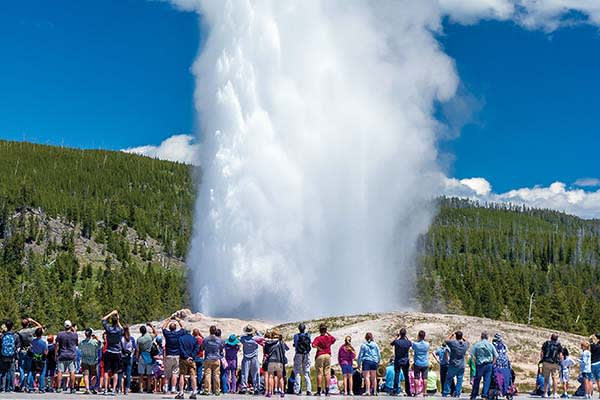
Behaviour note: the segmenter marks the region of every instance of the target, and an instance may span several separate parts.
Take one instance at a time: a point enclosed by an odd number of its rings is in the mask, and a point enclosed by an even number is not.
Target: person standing
[[[176,394],[176,387],[179,375],[179,366],[180,354],[179,339],[188,332],[183,327],[182,319],[173,314],[170,319],[166,319],[163,323],[162,328],[162,332],[164,339],[165,356],[163,360],[164,367],[165,385],[170,385],[171,389],[171,394]],[[164,393],[168,392],[165,388]]]
[[[236,334],[231,334],[225,342],[224,346],[225,356],[225,361],[226,365],[225,372],[227,383],[228,383],[229,393],[237,393],[237,379],[236,375],[237,373],[238,355],[240,348],[240,342]]]
[[[194,358],[196,366],[196,379],[197,387],[200,388],[202,387],[203,375],[204,350],[204,346],[203,344],[204,338],[198,328],[194,328],[192,333],[198,344],[199,348],[197,353]]]
[[[412,347],[412,343],[407,337],[407,332],[405,328],[402,328],[399,332],[395,340],[390,343],[394,348],[394,364],[395,374],[394,379],[393,394],[396,395],[399,393],[399,385],[400,371],[404,377],[406,396],[410,397],[412,396],[410,384],[408,377],[409,375],[409,351]]]
[[[288,349],[288,347],[283,340],[283,336],[278,330],[274,329],[271,333],[270,338],[264,345],[264,353],[265,351],[267,370],[265,376],[265,381],[266,397],[270,397],[279,390],[280,397],[284,398],[285,392],[285,382],[284,378],[285,372],[285,366],[287,362],[285,354]]]
[[[580,369],[581,375],[583,379],[583,384],[585,391],[586,399],[590,400],[592,396],[593,386],[593,382],[591,362],[590,343],[586,341],[581,341],[581,349],[582,351],[580,359]]]
[[[6,392],[10,392],[14,391],[15,369],[15,360],[17,356],[20,345],[19,335],[12,331],[14,324],[12,320],[7,320],[5,323],[6,331],[2,334],[0,350],[0,391]]]
[[[457,331],[448,338],[445,343],[448,348],[448,370],[442,391],[442,396],[445,397],[451,394],[455,397],[460,398],[462,391],[462,387],[465,369],[465,358],[469,348],[469,343],[464,338],[462,331]],[[452,390],[452,386],[456,377],[456,382],[454,390]]]
[[[42,327],[38,327],[35,332],[35,337],[31,343],[32,364],[31,369],[32,379],[30,380],[31,384],[28,391],[33,392],[36,375],[39,373],[38,388],[38,392],[42,394],[45,390],[46,370],[46,362],[48,351],[48,344],[42,337],[44,333],[44,329]]]
[[[426,388],[427,377],[429,368],[429,354],[430,344],[425,340],[426,334],[424,330],[419,330],[417,341],[412,343],[412,348],[414,356],[414,362],[413,366],[415,386],[415,395],[420,394],[424,395]]]
[[[96,376],[98,365],[98,352],[101,347],[100,343],[94,335],[91,328],[87,328],[85,331],[85,337],[79,344],[79,348],[81,352],[81,367],[84,379],[85,389],[85,394],[89,394],[91,393],[96,394],[96,390],[89,390],[92,388],[91,383],[92,379]]]
[[[592,377],[595,381],[597,386],[598,391],[600,392],[600,333],[597,333],[591,338],[590,343],[591,361]]]
[[[180,376],[179,377],[179,391],[175,399],[184,399],[185,378],[186,374],[190,376],[192,391],[189,399],[197,399],[196,365],[194,359],[199,351],[199,345],[195,337],[186,331],[179,339],[180,354],[179,365]]]
[[[326,324],[322,323],[319,327],[319,331],[320,335],[313,340],[312,347],[317,349],[315,361],[315,364],[317,376],[317,395],[321,395],[323,388],[326,395],[328,394],[327,385],[329,377],[328,377],[331,365],[331,347],[337,339],[328,333]]]
[[[244,329],[244,333],[240,338],[243,353],[241,373],[241,394],[245,394],[247,391],[249,386],[248,381],[249,376],[251,378],[254,394],[259,394],[260,366],[259,355],[258,348],[264,344],[265,339],[261,336],[257,335],[255,328],[248,324]]]
[[[496,381],[498,385],[498,389],[501,391],[502,395],[506,395],[511,383],[511,367],[510,360],[508,356],[508,349],[506,345],[503,341],[502,336],[498,333],[496,333],[492,341],[496,349],[498,355],[493,366],[493,372],[495,375]]]
[[[61,393],[62,379],[63,373],[69,373],[69,383],[70,391],[73,395],[75,392],[74,386],[75,380],[75,367],[76,351],[78,344],[78,336],[72,325],[71,321],[67,320],[64,323],[64,330],[57,335],[56,342],[57,370],[58,368],[57,376],[58,386],[57,393]]]
[[[109,374],[112,374],[112,393],[115,394],[117,389],[118,378],[122,371],[121,357],[122,353],[122,339],[124,331],[120,321],[120,317],[117,310],[114,310],[102,318],[102,324],[106,334],[106,340],[107,344],[106,351],[104,354],[104,388],[103,393],[106,394],[109,387]]]
[[[306,330],[306,325],[302,322],[298,327],[299,332],[294,335],[293,340],[293,347],[295,348],[295,352],[293,366],[293,371],[295,376],[294,389],[294,393],[298,395],[301,393],[301,389],[302,379],[305,383],[307,395],[312,394],[312,391],[310,375],[310,370],[311,362],[310,358],[311,344],[311,336]]]
[[[126,324],[123,329],[123,335],[121,339],[121,363],[122,371],[118,379],[118,385],[123,387],[123,393],[127,395],[130,389],[131,383],[131,378],[133,362],[133,358],[137,349],[135,338],[130,333],[129,328]]]
[[[139,328],[140,336],[137,341],[136,358],[138,361],[138,374],[140,378],[140,392],[152,393],[153,381],[153,371],[152,366],[153,362],[151,352],[153,342],[157,332],[154,326],[149,322]],[[152,329],[152,332],[148,332],[148,327]]]
[[[217,327],[213,325],[209,329],[209,336],[204,339],[205,358],[204,365],[204,387],[203,394],[209,394],[213,393],[217,396],[221,394],[221,380],[220,373],[221,361],[223,357],[224,342],[217,336]],[[253,383],[256,388],[256,383]]]
[[[19,374],[19,389],[22,391],[27,391],[28,387],[32,387],[34,378],[31,373],[32,361],[33,361],[31,353],[31,345],[37,328],[41,328],[43,326],[31,318],[22,319],[22,329],[18,332],[20,343],[20,349],[18,353]]]
[[[555,398],[557,395],[557,380],[560,367],[560,356],[563,348],[558,340],[558,334],[552,334],[550,340],[546,341],[543,345],[540,353],[540,357],[542,362],[542,372],[544,379],[544,393],[542,397],[546,397],[549,390],[550,377],[552,377],[552,392]]]
[[[338,353],[338,363],[341,368],[343,376],[344,392],[343,394],[353,396],[353,364],[356,357],[356,352],[354,348],[351,343],[351,336],[346,336],[344,340],[344,345],[341,346]],[[391,384],[393,381],[393,377],[392,380],[385,384]]]
[[[359,367],[362,367],[363,375],[365,382],[366,395],[376,395],[378,390],[377,385],[377,371],[381,358],[380,350],[377,344],[374,340],[372,333],[368,332],[365,336],[365,343],[362,344],[359,351],[358,360]]]
[[[495,363],[498,356],[496,349],[488,339],[488,334],[485,330],[481,335],[481,340],[472,346],[471,353],[476,365],[476,373],[470,399],[475,400],[479,394],[481,380],[483,377],[483,384],[482,397],[487,398],[491,381],[492,373],[492,365]]]
[[[448,370],[448,348],[444,341],[433,353],[434,358],[440,367],[440,382],[442,390],[444,386]],[[451,388],[454,389],[454,387]]]

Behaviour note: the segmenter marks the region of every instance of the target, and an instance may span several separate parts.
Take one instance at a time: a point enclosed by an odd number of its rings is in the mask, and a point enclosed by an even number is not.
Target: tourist
[[[92,379],[97,376],[98,362],[98,351],[102,346],[95,336],[91,328],[87,328],[85,331],[85,337],[79,344],[79,348],[81,352],[81,369],[83,374],[85,389],[85,394],[96,393],[91,384]]]
[[[32,364],[30,370],[31,375],[29,388],[29,392],[33,392],[36,375],[39,374],[38,385],[38,392],[42,394],[45,390],[46,368],[46,360],[48,352],[48,344],[42,337],[44,333],[44,329],[42,327],[38,327],[35,331],[34,338],[31,343],[31,350]]]
[[[556,398],[557,392],[557,379],[560,366],[560,356],[562,349],[557,334],[552,334],[550,339],[543,344],[540,354],[542,365],[542,373],[544,377],[545,386],[543,396],[544,398],[549,391],[550,376],[552,378],[552,393]]]
[[[162,334],[164,338],[164,354],[163,361],[165,382],[165,386],[163,390],[165,394],[168,392],[168,386],[170,385],[171,394],[176,394],[176,387],[179,376],[179,367],[180,353],[179,340],[186,332],[183,326],[182,320],[177,315],[172,315],[170,318],[165,320],[162,325]]]
[[[560,398],[567,398],[569,397],[568,393],[569,389],[570,373],[571,368],[576,364],[575,360],[571,357],[570,357],[568,349],[566,347],[562,347],[561,361],[560,366],[560,374],[559,379],[563,386],[563,393]]]
[[[465,357],[469,348],[469,344],[465,339],[462,331],[457,331],[451,335],[445,343],[448,348],[448,370],[442,391],[442,396],[448,396],[452,394],[455,397],[460,398],[461,394],[465,368]],[[456,377],[456,382],[454,390],[452,390],[452,386]]]
[[[237,378],[236,378],[238,359],[238,355],[240,348],[240,342],[236,334],[231,334],[225,342],[224,346],[225,354],[225,362],[227,366],[225,369],[225,374],[229,389],[228,393],[237,393]]]
[[[344,340],[344,344],[340,348],[338,354],[338,363],[341,368],[343,376],[343,385],[344,395],[353,396],[353,364],[356,357],[356,352],[354,348],[351,343],[351,336],[346,336]]]
[[[103,356],[104,366],[104,381],[103,394],[107,393],[110,387],[114,395],[116,393],[119,374],[122,372],[122,365],[121,354],[122,346],[123,328],[120,322],[120,317],[117,310],[114,310],[102,318],[102,325],[106,334],[106,351]],[[109,375],[112,374],[112,383],[109,387]]]
[[[319,325],[319,331],[320,335],[313,340],[312,347],[316,348],[317,350],[315,358],[315,364],[317,376],[317,395],[321,395],[323,388],[326,395],[327,393],[327,383],[328,377],[327,375],[330,369],[331,363],[331,346],[335,343],[336,338],[329,334],[327,330],[327,326],[324,324]]]
[[[295,375],[294,390],[294,394],[300,394],[301,390],[302,380],[304,380],[306,389],[306,394],[309,395],[312,393],[312,389],[310,375],[310,370],[311,362],[310,358],[311,344],[311,336],[306,330],[306,325],[302,322],[298,327],[299,332],[294,335],[293,340],[293,346],[295,349],[294,361],[293,366],[293,371]]]
[[[332,367],[330,370],[330,376],[328,382],[328,393],[331,395],[339,395],[340,393],[338,380],[334,369]]]
[[[199,349],[197,353],[194,358],[196,366],[196,378],[197,388],[201,388],[202,386],[203,369],[204,355],[204,346],[203,344],[204,338],[199,329],[194,327],[192,334],[196,340]]]
[[[152,367],[153,361],[151,353],[152,345],[157,332],[154,326],[150,323],[146,323],[146,325],[142,325],[139,330],[140,336],[137,341],[136,357],[138,362],[138,374],[140,378],[140,392],[152,393],[153,381],[153,374]],[[152,332],[148,332],[147,326],[151,328]]]
[[[283,340],[283,335],[275,328],[270,335],[271,338],[264,343],[264,352],[266,356],[266,360],[267,368],[265,376],[265,383],[266,397],[270,397],[275,393],[279,393],[281,398],[285,396],[285,368],[287,361],[285,354],[288,349],[289,349]]]
[[[203,394],[210,394],[221,395],[221,379],[220,375],[221,361],[223,357],[222,353],[224,346],[223,341],[217,337],[217,326],[210,326],[209,331],[209,335],[204,340],[205,355],[204,368],[204,387]]]
[[[229,392],[229,387],[227,378],[225,373],[225,369],[227,365],[226,361],[224,356],[224,345],[221,351],[220,368],[221,391],[224,394]],[[216,332],[215,336],[224,343],[224,342],[222,338],[222,331],[219,327]]]
[[[57,335],[56,342],[57,367],[58,371],[57,376],[57,381],[58,385],[57,392],[60,393],[62,389],[62,377],[63,373],[69,373],[68,385],[72,394],[75,393],[75,366],[76,350],[78,343],[78,335],[73,329],[71,321],[67,320],[64,323],[64,330]]]
[[[591,363],[592,373],[592,377],[596,382],[598,392],[600,392],[600,333],[596,333],[590,340]]]
[[[47,379],[49,383],[48,385],[47,392],[54,392],[56,385],[55,379],[56,375],[57,364],[55,346],[55,339],[53,335],[48,335],[47,338],[48,349],[46,363],[46,373]]]
[[[245,394],[249,387],[248,377],[250,377],[252,385],[254,390],[254,394],[258,394],[259,389],[260,369],[260,364],[258,352],[259,347],[264,344],[264,338],[257,335],[255,328],[248,324],[244,329],[244,333],[240,338],[243,356],[242,360],[241,377],[241,388],[240,393]]]
[[[394,348],[394,365],[395,371],[393,395],[397,395],[400,391],[399,389],[400,371],[405,379],[405,388],[406,396],[410,397],[412,394],[409,381],[408,380],[408,375],[410,363],[409,362],[409,351],[412,347],[412,343],[407,337],[407,332],[405,328],[401,328],[395,340],[390,343]]]
[[[440,383],[443,390],[443,388],[445,383],[448,370],[448,364],[449,366],[448,357],[448,348],[444,340],[441,345],[432,353],[434,358],[440,367]],[[454,386],[450,389],[454,390]]]
[[[31,345],[36,329],[42,327],[42,325],[31,318],[22,319],[22,329],[18,331],[18,334],[20,342],[20,348],[18,354],[19,376],[19,389],[23,391],[27,391],[28,387],[33,387],[34,376],[30,373],[32,365]]]
[[[122,371],[118,378],[119,384],[124,386],[123,392],[126,396],[130,390],[133,362],[133,358],[137,350],[136,340],[130,333],[129,326],[125,325],[123,328],[123,335],[121,339],[121,369]]]
[[[483,384],[482,397],[487,399],[492,376],[492,367],[498,356],[496,349],[488,339],[488,333],[485,331],[481,333],[481,340],[473,345],[471,350],[471,354],[476,365],[476,371],[471,396],[470,395],[471,400],[475,400],[479,394],[481,380],[483,377]]]
[[[511,366],[508,354],[508,349],[502,338],[501,333],[496,333],[492,341],[498,355],[493,365],[493,370],[498,388],[503,395],[506,395],[511,385]]]
[[[196,368],[196,364],[194,360],[195,357],[198,353],[200,347],[195,337],[187,331],[179,338],[180,355],[179,364],[179,370],[180,374],[179,379],[179,391],[175,399],[184,399],[185,378],[186,374],[190,376],[191,386],[192,392],[189,399],[196,399],[197,395]]]
[[[6,392],[10,392],[14,391],[15,369],[15,362],[20,344],[19,341],[19,337],[13,330],[14,324],[12,320],[8,320],[4,323],[6,330],[2,335],[1,339],[0,360],[0,391]]]
[[[391,396],[397,395],[394,391],[395,368],[394,365],[394,357],[389,360],[388,366],[386,367],[383,390]]]
[[[581,349],[582,351],[580,359],[580,369],[581,375],[583,379],[583,383],[585,390],[586,399],[591,399],[592,395],[593,387],[593,381],[591,363],[590,343],[587,341],[581,341]]]
[[[374,340],[372,333],[368,332],[365,336],[366,342],[361,345],[358,356],[358,363],[362,370],[365,383],[365,390],[367,395],[373,394],[374,396],[377,392],[377,371],[381,358],[380,350],[377,344]]]
[[[437,375],[433,369],[433,365],[430,365],[429,368],[427,376],[426,387],[426,393],[429,395],[433,395],[437,393]]]
[[[414,357],[414,363],[413,367],[415,383],[415,387],[419,389],[413,394],[417,395],[420,394],[424,395],[424,390],[426,385],[429,366],[429,352],[430,344],[425,339],[426,335],[425,331],[421,330],[418,333],[417,341],[413,342],[412,346]]]

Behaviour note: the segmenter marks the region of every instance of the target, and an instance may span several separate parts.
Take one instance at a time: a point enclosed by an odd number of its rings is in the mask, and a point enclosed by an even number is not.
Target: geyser
[[[439,15],[425,2],[398,3],[333,1],[179,1],[179,5],[198,10],[207,36],[193,69],[197,79],[195,99],[201,128],[201,160],[202,174],[196,208],[195,232],[188,258],[194,306],[209,314],[282,319],[413,307],[414,266],[417,237],[426,231],[432,216],[431,201],[436,194],[439,172],[436,163],[435,132],[439,125],[432,116],[434,102],[447,100],[454,95],[458,81],[452,61],[440,49],[431,31],[439,29]]]

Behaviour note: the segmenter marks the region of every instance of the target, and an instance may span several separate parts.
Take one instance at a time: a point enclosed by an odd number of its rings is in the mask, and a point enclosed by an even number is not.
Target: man
[[[78,343],[78,335],[73,329],[71,321],[67,320],[64,323],[64,330],[57,335],[55,349],[57,361],[57,378],[58,384],[57,393],[61,393],[62,379],[63,373],[68,372],[69,374],[69,383],[70,391],[73,395],[76,392],[74,388],[75,380],[75,367],[76,351]]]
[[[22,328],[18,333],[20,341],[20,349],[18,354],[19,374],[20,374],[19,381],[19,388],[23,391],[27,391],[28,386],[32,388],[34,376],[31,375],[32,360],[31,351],[31,345],[36,329],[43,326],[31,318],[22,319]]]
[[[105,331],[107,346],[104,355],[103,366],[104,364],[103,394],[107,393],[109,386],[109,376],[112,372],[112,395],[116,394],[119,374],[122,372],[121,358],[122,348],[122,339],[124,332],[124,330],[120,322],[120,317],[117,310],[114,310],[102,318],[102,325]]]
[[[447,375],[449,363],[449,359],[448,356],[449,350],[444,340],[442,343],[433,353],[434,358],[440,367],[440,382],[442,390],[443,390]],[[454,387],[450,388],[454,391]]]
[[[31,352],[32,362],[31,371],[32,377],[30,381],[29,391],[33,393],[34,387],[35,376],[39,373],[38,390],[39,394],[45,392],[46,368],[46,362],[48,351],[48,344],[42,337],[44,333],[44,329],[42,327],[38,327],[35,332],[35,337],[31,343]]]
[[[409,368],[409,351],[412,347],[412,343],[407,337],[407,332],[405,328],[402,328],[399,332],[395,340],[390,343],[394,348],[394,365],[395,371],[393,391],[392,394],[396,396],[399,392],[399,384],[400,372],[404,377],[406,396],[410,397],[412,396],[410,382],[408,378]]]
[[[90,394],[90,384],[91,379],[96,376],[98,364],[98,351],[101,347],[100,343],[95,336],[91,328],[87,328],[85,331],[85,339],[80,342],[79,347],[81,354],[81,367],[84,379],[85,387],[85,394]],[[91,393],[97,394],[96,390],[92,388]]]
[[[164,339],[164,351],[165,356],[163,361],[164,363],[164,374],[167,387],[170,381],[171,390],[171,394],[176,394],[176,386],[179,376],[179,363],[180,353],[179,340],[183,335],[187,333],[180,318],[173,314],[170,318],[165,320],[162,325],[162,332]]]
[[[596,382],[597,388],[600,393],[600,333],[596,333],[594,338],[592,337],[590,341],[591,343],[590,347],[592,368],[592,372],[593,378]],[[594,344],[594,339],[597,341]]]
[[[180,356],[179,363],[179,369],[180,373],[179,380],[179,392],[175,399],[184,399],[185,376],[189,374],[192,388],[192,394],[190,395],[190,399],[197,399],[196,365],[194,359],[197,354],[198,354],[200,347],[195,337],[185,330],[184,333],[179,339]]]
[[[312,347],[317,348],[315,363],[317,378],[317,395],[320,396],[323,388],[326,395],[328,395],[328,375],[330,374],[331,364],[331,347],[337,339],[328,333],[326,324],[322,323],[319,327],[320,335],[313,340]]]
[[[15,360],[20,346],[19,337],[16,333],[12,331],[14,324],[12,320],[8,320],[4,323],[6,330],[2,335],[0,342],[0,391],[7,392],[12,392],[14,388]]]
[[[153,324],[149,322],[140,327],[140,336],[137,341],[136,357],[138,361],[138,373],[140,377],[140,392],[152,393],[152,389],[154,385],[153,362],[151,352],[152,344],[157,334],[157,332]],[[151,328],[152,332],[148,332],[147,327]]]
[[[199,329],[194,327],[192,334],[196,340],[198,347],[198,351],[194,358],[194,361],[196,365],[196,378],[197,388],[201,388],[202,386],[203,369],[204,355],[204,346],[203,344],[204,338]]]
[[[560,355],[562,352],[562,347],[558,339],[558,334],[552,334],[550,339],[543,344],[540,354],[540,358],[542,362],[542,374],[544,378],[544,392],[542,397],[547,397],[547,393],[549,392],[550,375],[552,378],[552,392],[554,397],[557,398],[557,384],[558,374],[560,367]]]
[[[222,352],[224,347],[224,343],[217,335],[217,330],[216,326],[210,326],[209,331],[209,336],[204,339],[205,358],[204,365],[204,387],[203,394],[209,394],[213,393],[216,395],[220,395],[221,391],[221,381],[220,374],[221,360],[223,357]]]
[[[247,392],[249,385],[248,378],[251,378],[254,394],[258,394],[259,390],[260,368],[260,364],[258,356],[259,351],[259,347],[264,345],[264,339],[262,336],[258,336],[254,327],[248,324],[244,329],[243,335],[239,338],[242,345],[242,352],[243,354],[241,370],[241,394],[245,394]]]
[[[293,346],[295,349],[295,353],[293,367],[293,371],[295,376],[294,389],[294,394],[299,395],[301,391],[302,378],[304,378],[306,389],[306,394],[309,395],[312,393],[310,374],[310,369],[311,363],[310,359],[311,343],[311,338],[310,334],[306,332],[306,325],[302,322],[298,327],[299,333],[295,334],[293,338]]]
[[[491,381],[492,371],[492,366],[498,356],[496,349],[488,339],[488,333],[485,331],[481,333],[481,340],[472,346],[471,353],[476,365],[476,373],[470,399],[475,400],[479,394],[479,387],[483,377],[483,383],[482,398],[487,398]]]
[[[460,398],[462,391],[462,386],[465,368],[465,360],[469,347],[469,343],[464,338],[462,331],[457,331],[445,341],[445,343],[448,349],[448,369],[445,381],[442,390],[442,396],[445,397],[452,394],[455,398]],[[456,379],[456,384],[453,393],[451,393],[455,377]]]

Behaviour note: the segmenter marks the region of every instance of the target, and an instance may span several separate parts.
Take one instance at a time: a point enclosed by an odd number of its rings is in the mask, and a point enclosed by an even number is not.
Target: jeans
[[[476,373],[473,385],[473,389],[471,395],[471,399],[475,399],[479,394],[479,388],[481,379],[483,378],[483,384],[482,397],[487,398],[491,381],[492,371],[492,363],[485,363],[483,364],[478,364],[476,367]]]
[[[248,379],[249,375],[252,380],[252,384],[255,391],[259,389],[260,367],[258,356],[251,358],[243,358],[242,360],[241,375],[242,373],[241,381],[241,390],[247,390],[248,386]]]
[[[227,360],[228,365],[225,370],[225,374],[226,380],[228,384],[228,393],[237,393],[237,379],[236,375],[237,369],[237,359],[233,360]]]
[[[123,376],[125,376],[125,384],[124,388],[123,393],[128,393],[130,388],[131,383],[132,363],[132,357],[123,357],[121,360],[122,372],[118,374],[117,388],[121,388],[123,381]]]
[[[310,358],[310,354],[302,354],[296,353],[294,357],[293,371],[295,376],[294,389],[294,393],[299,394],[301,391],[302,378],[305,380],[306,391],[310,392],[312,389],[311,385],[310,370],[311,362]]]
[[[20,351],[18,355],[19,361],[19,371],[20,375],[19,380],[19,386],[22,390],[26,386],[33,387],[33,380],[34,378],[31,373],[32,362],[32,358],[24,351]],[[27,382],[25,381],[27,377]]]
[[[0,391],[9,392],[14,391],[15,367],[14,361],[10,363],[9,367],[8,364],[10,362],[0,361],[4,364],[0,373]]]
[[[394,378],[394,382],[393,389],[394,393],[399,394],[399,379],[400,375],[399,372],[402,371],[404,376],[405,388],[406,395],[410,397],[412,395],[411,390],[409,376],[409,363],[403,364],[395,361],[394,366],[395,371]]]
[[[46,360],[44,360],[36,363],[41,363],[42,368],[41,369],[38,384],[38,388],[40,392],[43,392],[45,389],[46,374],[47,364]],[[32,368],[31,373],[31,378],[28,380],[29,386],[30,391],[34,390],[33,389],[36,372],[37,372],[35,368]]]
[[[460,368],[450,365],[449,365],[444,384],[442,388],[442,396],[446,396],[450,395],[452,391],[452,387],[454,383],[454,378],[457,378],[456,384],[453,395],[456,397],[460,397],[462,393],[462,386],[464,375],[464,367]]]
[[[197,385],[198,389],[202,388],[203,375],[203,371],[204,359],[197,358],[195,360],[197,375],[196,373]]]

